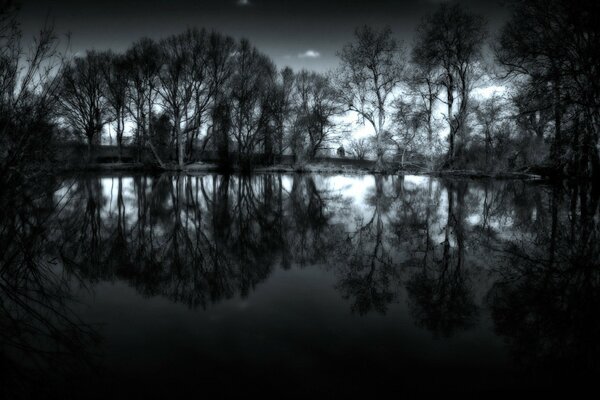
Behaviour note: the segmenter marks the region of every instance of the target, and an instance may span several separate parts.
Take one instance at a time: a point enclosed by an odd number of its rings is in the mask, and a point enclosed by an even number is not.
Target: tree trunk
[[[384,126],[384,112],[383,105],[381,100],[379,100],[378,121],[378,126],[376,134],[376,138],[377,142],[376,145],[377,149],[376,150],[377,154],[376,169],[381,172],[385,171],[384,158],[383,159],[384,153],[382,136],[384,132],[383,130]],[[378,97],[379,99],[379,92]]]
[[[405,158],[406,148],[403,148],[401,159],[401,162],[402,170],[404,170],[405,162]]]
[[[92,141],[93,140],[91,136],[88,136],[88,153],[87,157],[88,159],[88,163],[92,163],[93,144]]]
[[[151,140],[149,138],[148,143],[150,148],[155,158],[161,167],[161,168],[166,169],[166,165],[165,164],[161,159],[153,144]]]
[[[117,113],[117,128],[116,137],[118,149],[118,158],[119,162],[122,162],[122,144],[123,128],[121,122],[121,118],[120,113],[121,112]]]
[[[280,122],[279,126],[278,131],[279,129],[278,136],[278,162],[281,163],[283,154],[283,141],[284,131],[283,133],[284,127],[283,129],[284,124]]]
[[[454,96],[453,92],[454,88],[452,81],[452,77],[449,75],[449,82],[446,88],[447,90],[447,116],[449,124],[449,148],[447,158],[447,166],[451,165],[454,159],[454,151],[455,131],[453,121],[453,110]]]
[[[177,140],[178,156],[178,163],[179,169],[183,169],[184,165],[184,141],[181,134],[181,129],[180,118],[178,114],[176,114],[174,119],[175,121],[174,127],[175,135]]]
[[[555,136],[551,148],[551,153],[552,161],[555,167],[558,167],[560,164],[560,160],[562,144],[562,128],[561,113],[560,86],[559,88],[560,82],[559,78],[556,78],[553,85],[553,92],[554,96],[553,101],[554,114],[555,130]]]

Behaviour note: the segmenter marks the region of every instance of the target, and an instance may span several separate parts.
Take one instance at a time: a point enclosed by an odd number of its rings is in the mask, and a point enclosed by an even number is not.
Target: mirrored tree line
[[[207,308],[226,299],[249,296],[278,268],[327,268],[336,276],[335,290],[348,302],[349,311],[358,314],[385,313],[397,303],[406,303],[416,325],[444,338],[471,329],[482,315],[490,312],[496,331],[507,338],[515,358],[524,364],[541,367],[566,362],[595,369],[596,350],[583,346],[598,329],[596,319],[598,282],[598,234],[599,192],[588,184],[540,187],[527,184],[430,180],[416,183],[397,178],[375,177],[361,206],[333,189],[325,177],[267,175],[245,177],[209,176],[110,177],[102,179],[91,177],[47,182],[46,191],[24,192],[18,200],[22,208],[3,206],[1,278],[3,339],[6,360],[11,360],[12,349],[36,353],[49,363],[44,345],[65,346],[64,357],[78,355],[98,338],[94,328],[79,320],[73,308],[73,288],[84,283],[91,291],[97,282],[125,281],[143,296],[160,296],[193,308]],[[51,341],[38,341],[40,332]]]

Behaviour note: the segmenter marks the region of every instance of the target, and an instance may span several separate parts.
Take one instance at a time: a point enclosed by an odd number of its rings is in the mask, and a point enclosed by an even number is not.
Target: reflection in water
[[[52,238],[60,232],[60,226],[54,223],[56,206],[51,184],[42,192],[31,190],[14,193],[6,192],[0,199],[0,369],[0,398],[22,397],[61,392],[61,386],[68,386],[70,380],[84,370],[93,368],[93,350],[99,338],[93,326],[84,323],[72,308],[74,299],[71,293],[71,285],[84,285],[77,273],[66,274],[58,268],[58,254],[53,251],[54,242]]]
[[[439,180],[419,177],[347,177],[267,175],[248,176],[184,176],[82,177],[52,180],[0,197],[0,362],[7,373],[0,378],[4,393],[27,395],[32,381],[45,390],[56,391],[63,379],[102,369],[103,342],[118,340],[103,332],[105,322],[92,316],[96,298],[105,298],[103,284],[125,284],[145,299],[165,299],[200,314],[233,300],[246,305],[248,300],[273,293],[270,285],[281,285],[279,276],[293,270],[306,280],[316,276],[315,282],[329,281],[355,324],[368,315],[382,318],[368,322],[371,330],[408,315],[417,329],[450,346],[454,336],[486,330],[503,338],[514,364],[511,368],[530,377],[551,377],[564,371],[581,376],[598,371],[600,325],[597,317],[600,306],[599,191],[590,185],[536,186],[521,182],[476,182]],[[322,284],[311,297],[331,315],[342,315]],[[350,348],[361,354],[369,351],[369,346],[355,338]],[[403,338],[386,337],[380,345],[394,350]],[[305,329],[311,322],[300,315],[290,324]],[[327,362],[344,364],[330,354]],[[286,305],[267,303],[271,310]]]
[[[382,176],[376,176],[374,186],[366,196],[364,211],[368,214],[366,219],[362,216],[356,217],[356,225],[349,234],[345,243],[346,248],[340,253],[348,255],[346,259],[341,261],[339,268],[340,279],[338,286],[345,299],[353,299],[352,311],[357,311],[361,316],[372,310],[385,313],[389,304],[395,299],[399,283],[399,271],[395,267],[391,252],[391,244],[387,239],[387,234],[384,224],[384,218],[390,213],[391,196],[384,191],[384,182]]]
[[[497,332],[508,339],[512,353],[518,362],[530,367],[548,369],[557,377],[568,375],[587,377],[590,372],[597,372],[599,368],[600,347],[598,341],[600,333],[600,321],[598,315],[600,308],[600,224],[598,207],[600,196],[597,189],[585,184],[568,186],[565,194],[558,188],[553,188],[541,201],[546,203],[547,207],[535,208],[539,215],[523,214],[515,223],[515,230],[509,237],[498,241],[498,251],[503,261],[500,268],[502,278],[495,282],[489,294],[490,309],[495,321]]]
[[[426,213],[424,243],[418,259],[410,260],[419,270],[407,281],[407,288],[415,321],[419,325],[425,327],[434,333],[448,337],[452,335],[454,331],[467,329],[473,325],[477,314],[477,310],[469,284],[469,268],[465,266],[466,251],[465,218],[468,211],[465,197],[467,190],[466,182],[446,182],[445,200],[447,204],[445,222],[437,229],[441,229],[443,240],[439,243],[431,238],[429,229],[431,225],[428,220],[431,213],[428,205]]]

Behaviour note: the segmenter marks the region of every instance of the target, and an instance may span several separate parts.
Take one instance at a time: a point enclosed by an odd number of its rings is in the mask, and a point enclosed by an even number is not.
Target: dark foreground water
[[[97,398],[200,397],[235,394],[246,396],[276,392],[286,397],[317,394],[382,395],[388,393],[466,392],[507,393],[572,390],[595,384],[600,363],[600,244],[599,193],[587,185],[545,185],[520,182],[442,180],[424,177],[261,175],[249,178],[210,176],[134,176],[55,178],[3,192],[0,216],[0,398]]]

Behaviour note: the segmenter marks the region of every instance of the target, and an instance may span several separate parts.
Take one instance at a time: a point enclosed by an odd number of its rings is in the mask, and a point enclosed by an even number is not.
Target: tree
[[[349,145],[350,151],[357,160],[365,160],[370,152],[370,146],[366,138],[360,138],[358,139],[354,139],[350,141]]]
[[[88,144],[88,154],[91,159],[92,145],[99,143],[102,130],[109,119],[108,106],[104,93],[105,85],[102,74],[103,64],[103,58],[99,52],[88,51],[84,57],[77,57],[62,71],[59,95],[61,117],[79,134],[83,134]]]
[[[413,61],[407,79],[407,92],[405,97],[409,100],[402,100],[396,101],[395,119],[396,125],[399,121],[398,118],[406,122],[407,118],[400,115],[402,109],[402,105],[406,106],[410,105],[411,115],[412,122],[408,125],[418,124],[419,130],[425,130],[425,138],[422,131],[418,136],[419,152],[427,157],[429,170],[434,168],[436,158],[443,152],[442,147],[441,138],[437,133],[441,126],[441,121],[435,116],[434,112],[438,103],[441,89],[442,89],[435,70],[431,66],[418,64]],[[403,129],[395,129],[396,134]]]
[[[263,101],[263,145],[268,164],[273,162],[275,152],[280,160],[285,148],[284,143],[284,139],[289,132],[295,109],[295,104],[294,100],[295,90],[296,76],[291,68],[286,67],[278,73],[274,82],[270,85],[266,95]]]
[[[427,130],[427,139],[428,145],[432,144],[435,127],[433,112],[434,112],[434,107],[438,98],[440,90],[440,86],[434,71],[430,65],[420,65],[415,62],[409,74],[408,83],[410,93],[415,99],[415,106],[419,108]]]
[[[283,155],[284,149],[284,139],[287,127],[290,122],[293,105],[293,97],[294,85],[296,77],[292,69],[287,67],[280,72],[280,83],[278,86],[279,112],[277,115],[278,130],[277,135],[279,158]]]
[[[119,161],[122,157],[123,137],[125,129],[125,124],[127,113],[128,90],[129,84],[127,73],[126,61],[124,56],[115,54],[109,51],[100,54],[101,60],[101,69],[103,80],[104,94],[106,101],[110,122],[116,122],[116,140],[119,151]]]
[[[58,49],[59,43],[52,25],[43,26],[28,48],[21,41],[22,34],[20,24],[17,18],[18,8],[14,1],[5,0],[0,2],[0,178],[3,182],[2,187],[15,187],[9,183],[13,177],[32,175],[37,165],[46,164],[39,161],[50,161],[52,154],[50,147],[54,125],[51,119],[55,110],[60,71],[64,63],[64,56]]]
[[[318,152],[324,149],[326,145],[338,138],[334,136],[335,128],[332,118],[340,112],[339,103],[337,97],[337,92],[333,87],[328,76],[303,70],[294,78],[296,99],[294,107],[296,134],[307,137],[295,139],[307,144],[303,150],[310,159],[314,159]]]
[[[190,32],[191,38],[192,68],[193,94],[193,108],[186,124],[185,135],[187,142],[187,156],[192,157],[194,146],[199,137],[208,112],[214,102],[214,98],[216,91],[216,84],[223,84],[218,81],[223,79],[223,76],[219,76],[223,71],[214,71],[213,67],[220,67],[211,62],[210,53],[212,49],[211,38],[204,29],[199,31],[195,29]],[[231,54],[227,54],[226,66],[231,57]],[[226,37],[224,41],[227,44],[229,41]],[[217,81],[213,82],[215,76]],[[228,79],[227,75],[224,79]]]
[[[158,79],[162,64],[160,48],[156,42],[148,38],[143,38],[132,45],[125,54],[129,85],[129,95],[128,110],[136,125],[135,134],[135,140],[138,150],[138,157],[141,157],[141,152],[145,145],[146,139],[150,137],[151,118],[158,94]],[[162,165],[163,163],[157,155],[157,153],[150,139],[148,143],[153,151],[158,162]]]
[[[210,111],[212,116],[212,126],[208,127],[206,136],[202,146],[203,151],[211,140],[217,143],[216,147],[221,148],[223,143],[222,138],[213,136],[216,134],[225,134],[229,135],[229,129],[224,130],[214,125],[220,123],[215,121],[214,115],[227,115],[229,120],[229,111],[223,112],[226,109],[214,110],[222,106],[228,108],[227,100],[229,88],[229,82],[234,70],[235,47],[236,43],[231,37],[225,36],[213,31],[208,35],[206,54],[206,65],[208,69],[210,88],[211,107]],[[225,142],[229,142],[229,137],[227,137]],[[215,120],[220,121],[221,117]]]
[[[159,92],[163,107],[171,119],[174,128],[173,136],[177,149],[178,168],[184,168],[184,153],[187,141],[187,133],[194,130],[194,123],[198,123],[199,119],[195,114],[198,108],[193,106],[197,88],[202,87],[203,72],[198,73],[198,69],[204,71],[204,61],[197,50],[202,49],[204,42],[204,33],[196,30],[188,30],[181,34],[172,36],[160,42],[162,61],[162,66],[159,76],[160,85]]]
[[[368,26],[361,26],[355,30],[353,42],[346,44],[338,55],[341,61],[341,66],[338,72],[338,82],[341,100],[348,110],[357,113],[363,121],[368,121],[374,129],[376,145],[377,169],[384,169],[384,135],[386,128],[386,120],[393,93],[403,78],[404,65],[402,45],[393,37],[391,29],[388,27],[378,30]]]
[[[263,101],[274,81],[275,75],[275,68],[271,60],[262,54],[246,40],[242,40],[239,45],[235,57],[235,69],[231,79],[229,95],[231,107],[232,123],[232,135],[237,146],[238,162],[243,168],[249,167],[251,153],[255,152],[260,141],[260,129],[264,126]]]
[[[428,76],[435,77],[434,81],[443,86],[446,92],[445,103],[447,107],[446,117],[448,121],[449,129],[448,139],[449,143],[446,165],[452,165],[456,156],[456,138],[465,139],[470,94],[477,75],[477,70],[482,60],[481,52],[485,37],[485,22],[480,16],[466,12],[459,4],[441,4],[436,11],[424,19],[417,30],[417,37],[412,56],[413,62]]]
[[[490,169],[492,160],[492,154],[495,136],[496,133],[499,128],[498,126],[504,119],[502,114],[503,110],[507,108],[506,104],[502,102],[496,94],[487,99],[478,102],[475,106],[475,114],[477,123],[479,126],[483,137],[485,150],[485,165],[486,169]]]
[[[229,146],[231,126],[231,112],[229,103],[223,98],[221,98],[214,107],[213,105],[211,119],[212,119],[211,134],[214,139],[215,145],[217,152],[219,165],[223,169],[227,169],[230,167],[229,152]]]
[[[511,2],[512,16],[503,29],[496,50],[496,58],[503,68],[505,76],[529,87],[528,91],[538,94],[550,93],[553,116],[554,133],[552,140],[550,160],[559,172],[563,172],[570,167],[574,173],[590,176],[600,170],[600,150],[598,146],[598,135],[600,127],[600,72],[597,67],[600,63],[600,28],[595,19],[600,11],[600,4],[592,0],[569,1],[563,0],[516,0]],[[547,109],[548,102],[541,102],[538,111],[542,112]],[[570,144],[572,151],[566,152],[566,146]],[[546,96],[535,95],[539,100]]]
[[[405,165],[406,152],[414,152],[421,148],[425,148],[426,145],[431,143],[424,134],[423,129],[424,127],[428,128],[427,124],[429,115],[426,110],[417,106],[415,103],[410,103],[403,100],[399,100],[394,103],[395,112],[393,117],[395,129],[389,133],[388,138],[395,146],[401,157],[401,165],[403,169]],[[428,129],[425,130],[428,134]]]
[[[538,140],[538,144],[541,144],[549,130],[553,117],[552,109],[553,107],[551,94],[541,88],[524,83],[520,85],[516,85],[515,92],[512,97],[511,101],[516,110],[515,122],[524,133],[532,135]]]

